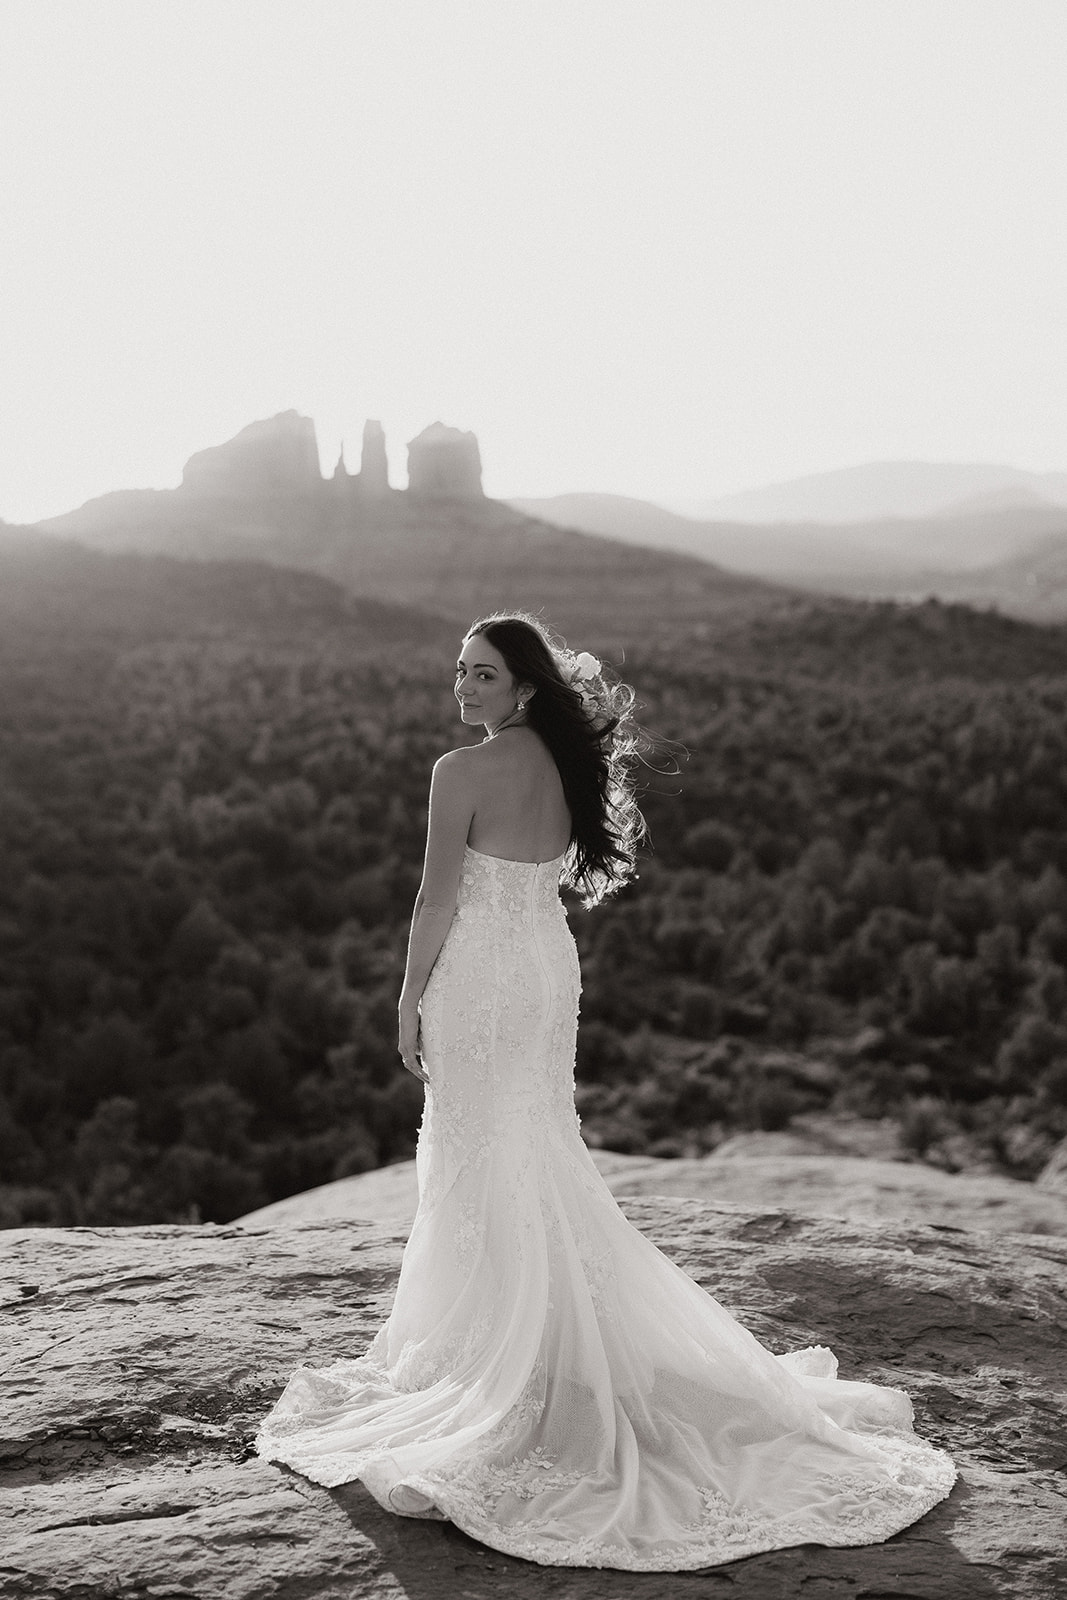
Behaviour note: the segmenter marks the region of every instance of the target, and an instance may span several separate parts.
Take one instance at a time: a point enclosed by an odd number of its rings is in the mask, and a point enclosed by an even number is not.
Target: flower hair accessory
[[[593,686],[602,672],[602,663],[588,651],[578,653],[565,649],[557,652],[557,660],[561,676],[571,689],[579,693],[583,708],[590,715],[596,715],[598,699]]]
[[[569,650],[558,652],[558,660],[561,676],[574,688],[591,684],[602,672],[601,662],[589,652],[575,653]]]

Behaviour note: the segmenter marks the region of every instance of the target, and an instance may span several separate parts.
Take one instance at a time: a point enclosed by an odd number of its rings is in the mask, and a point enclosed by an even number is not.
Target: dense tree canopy
[[[351,602],[317,579],[259,568],[132,559],[88,567],[82,589],[28,561],[6,573],[0,612],[0,1222],[227,1219],[282,1195],[411,1154],[422,1090],[397,1064],[394,1023],[406,924],[419,876],[429,770],[437,754],[463,738],[448,691],[454,628],[413,613]],[[734,1126],[782,1127],[796,1110],[827,1105],[896,1116],[914,1153],[955,1166],[979,1161],[1031,1176],[1067,1123],[1067,635],[959,609],[806,603],[780,615],[636,643],[625,666],[664,745],[650,757],[645,804],[654,843],[636,884],[594,913],[572,912],[585,977],[578,1089],[587,1136],[620,1149],[666,1153],[709,1149]]]

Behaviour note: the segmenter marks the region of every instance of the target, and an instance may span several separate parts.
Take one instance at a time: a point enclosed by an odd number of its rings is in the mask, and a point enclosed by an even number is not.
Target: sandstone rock
[[[320,479],[316,491],[303,497],[201,493],[190,489],[117,491],[36,526],[43,532],[106,550],[134,550],[209,559],[256,558],[329,576],[360,597],[427,611],[465,628],[475,616],[504,606],[544,611],[564,634],[571,633],[595,654],[621,660],[636,640],[685,626],[732,637],[755,616],[765,619],[808,605],[784,591],[692,558],[578,534],[535,521],[484,495],[459,500],[394,490],[380,497],[359,492],[359,475],[349,476],[343,493]]]
[[[426,428],[408,444],[408,488],[413,495],[430,498],[479,499],[483,497],[480,454],[476,435],[444,425],[438,421]]]
[[[407,1236],[417,1205],[417,1182],[414,1161],[404,1161],[326,1184],[267,1205],[239,1219],[241,1225],[258,1227],[264,1225],[290,1227],[345,1218],[357,1218],[397,1229]],[[673,1160],[629,1155],[605,1150],[591,1150],[590,1154],[614,1194],[621,1185],[630,1184],[629,1193],[656,1193],[656,1176],[670,1171],[679,1164]]]
[[[366,420],[362,438],[361,463],[359,478],[361,492],[368,496],[383,495],[388,491],[388,465],[384,430],[380,421]]]
[[[1043,1192],[1063,1196],[1067,1200],[1067,1138],[1063,1138],[1055,1148],[1036,1180],[1036,1187]]]
[[[269,419],[253,422],[227,442],[195,453],[185,465],[181,490],[199,496],[260,500],[265,498],[298,496],[319,491],[322,482],[314,422],[291,409]]]
[[[983,1229],[998,1233],[1037,1233],[1067,1238],[1067,1194],[993,1174],[951,1174],[923,1163],[834,1154],[834,1130],[821,1127],[813,1117],[810,1124],[778,1133],[746,1133],[733,1136],[710,1155],[694,1159],[658,1159],[594,1149],[592,1156],[616,1197],[670,1196],[747,1206],[771,1205],[856,1222],[927,1222],[948,1228]],[[414,1215],[417,1193],[414,1162],[406,1162],[331,1183],[271,1204],[242,1219],[246,1223],[288,1226],[338,1217],[359,1217],[407,1229]],[[865,1132],[845,1125],[838,1135],[843,1144],[885,1152],[896,1139],[882,1124],[870,1123]]]
[[[358,1485],[328,1492],[247,1453],[254,1427],[295,1365],[359,1352],[387,1310],[403,1243],[398,1233],[353,1220],[286,1230],[229,1227],[22,1231],[7,1234],[0,1314],[7,1320],[0,1429],[5,1530],[0,1576],[2,1600],[94,1600],[102,1596],[195,1600],[396,1600],[659,1600],[725,1594],[744,1600],[988,1600],[1002,1596],[1051,1600],[1066,1593],[1067,1245],[1059,1241],[840,1223],[781,1212],[648,1199],[625,1203],[630,1217],[774,1349],[824,1342],[839,1351],[844,1374],[901,1382],[914,1396],[921,1432],[954,1453],[963,1477],[950,1497],[921,1522],[883,1545],[844,1551],[807,1546],[684,1577],[534,1567],[481,1547],[447,1524],[396,1519],[381,1510]]]
[[[729,1136],[715,1148],[712,1158],[716,1161],[738,1158],[805,1155],[860,1156],[892,1161],[902,1158],[898,1121],[893,1118],[864,1118],[846,1113],[821,1111],[798,1114],[792,1117],[786,1128],[774,1131],[742,1131]]]
[[[1032,1233],[1067,1238],[1067,1197],[1038,1191],[1034,1185],[994,1175],[951,1174],[922,1164],[853,1157],[768,1155],[737,1159],[715,1153],[701,1160],[673,1162],[668,1173],[659,1172],[640,1182],[639,1192],[729,1202],[744,1206],[783,1205],[814,1215],[835,1216],[855,1222],[926,1222],[949,1228],[988,1230],[999,1234]],[[613,1184],[617,1196],[634,1192],[624,1180]]]

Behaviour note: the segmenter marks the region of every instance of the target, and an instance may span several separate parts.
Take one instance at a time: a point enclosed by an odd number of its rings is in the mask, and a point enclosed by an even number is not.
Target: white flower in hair
[[[575,657],[573,675],[576,680],[582,682],[588,682],[596,678],[601,673],[601,662],[589,652],[582,652]]]

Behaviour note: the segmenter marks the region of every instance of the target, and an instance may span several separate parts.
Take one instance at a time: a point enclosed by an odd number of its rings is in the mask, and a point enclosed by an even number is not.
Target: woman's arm
[[[457,900],[465,844],[474,812],[474,790],[469,769],[470,751],[456,750],[441,758],[434,767],[430,791],[428,833],[422,881],[415,903],[409,939],[405,977],[399,1005],[399,1049],[405,1067],[424,1082],[429,1082],[418,1055],[418,1006],[452,920]]]

